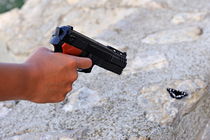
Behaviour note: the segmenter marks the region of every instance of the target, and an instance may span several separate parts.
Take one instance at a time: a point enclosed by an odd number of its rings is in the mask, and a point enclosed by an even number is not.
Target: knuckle
[[[68,65],[73,68],[77,68],[77,64],[75,60],[73,58],[72,61],[69,61]]]

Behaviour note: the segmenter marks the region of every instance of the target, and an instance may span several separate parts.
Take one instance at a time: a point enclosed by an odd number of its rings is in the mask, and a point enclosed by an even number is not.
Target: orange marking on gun
[[[62,46],[63,53],[66,54],[78,56],[80,56],[82,52],[83,51],[73,46],[66,43],[65,42]]]

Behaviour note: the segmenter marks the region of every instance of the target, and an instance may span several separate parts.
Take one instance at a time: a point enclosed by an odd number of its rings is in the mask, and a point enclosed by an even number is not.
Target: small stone
[[[207,13],[205,12],[199,12],[197,13],[181,13],[176,15],[172,18],[171,22],[175,24],[179,24],[187,22],[201,21],[202,20],[206,17]]]
[[[91,108],[93,106],[97,105],[97,104],[100,100],[100,98],[97,92],[88,88],[84,87],[83,88],[74,93],[71,94],[68,98],[68,102],[63,106],[63,110],[67,112],[70,111],[78,110],[83,109]]]
[[[175,29],[168,30],[157,32],[153,34],[149,35],[141,41],[144,43],[149,44],[168,44],[184,42],[189,42],[197,40],[202,34],[203,33],[201,28],[197,27],[187,27],[183,28]]]

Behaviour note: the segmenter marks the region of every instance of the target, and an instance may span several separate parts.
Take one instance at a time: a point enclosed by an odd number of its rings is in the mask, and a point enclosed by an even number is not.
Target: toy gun
[[[97,65],[105,69],[113,72],[120,75],[127,64],[126,53],[127,52],[121,52],[116,49],[111,47],[112,46],[106,46],[100,43],[93,40],[93,39],[89,38],[82,34],[74,30],[72,26],[63,26],[61,27],[57,27],[54,34],[53,34],[51,39],[50,42],[54,47],[54,51],[56,52],[60,52],[66,54],[83,57],[87,57],[91,59],[93,63],[92,67],[88,69],[78,69],[79,73],[80,72],[90,73],[94,65]]]

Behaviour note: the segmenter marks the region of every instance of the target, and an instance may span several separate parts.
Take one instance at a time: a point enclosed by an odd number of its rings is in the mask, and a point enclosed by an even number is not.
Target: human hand
[[[78,74],[77,69],[79,68],[86,69],[91,67],[92,63],[91,59],[73,56],[60,53],[55,53],[46,48],[39,48],[24,64],[26,67],[30,76],[30,87],[30,91],[25,95],[25,99],[33,102],[40,103],[59,102],[64,100],[67,93],[72,90],[72,85],[74,81],[78,78]]]

